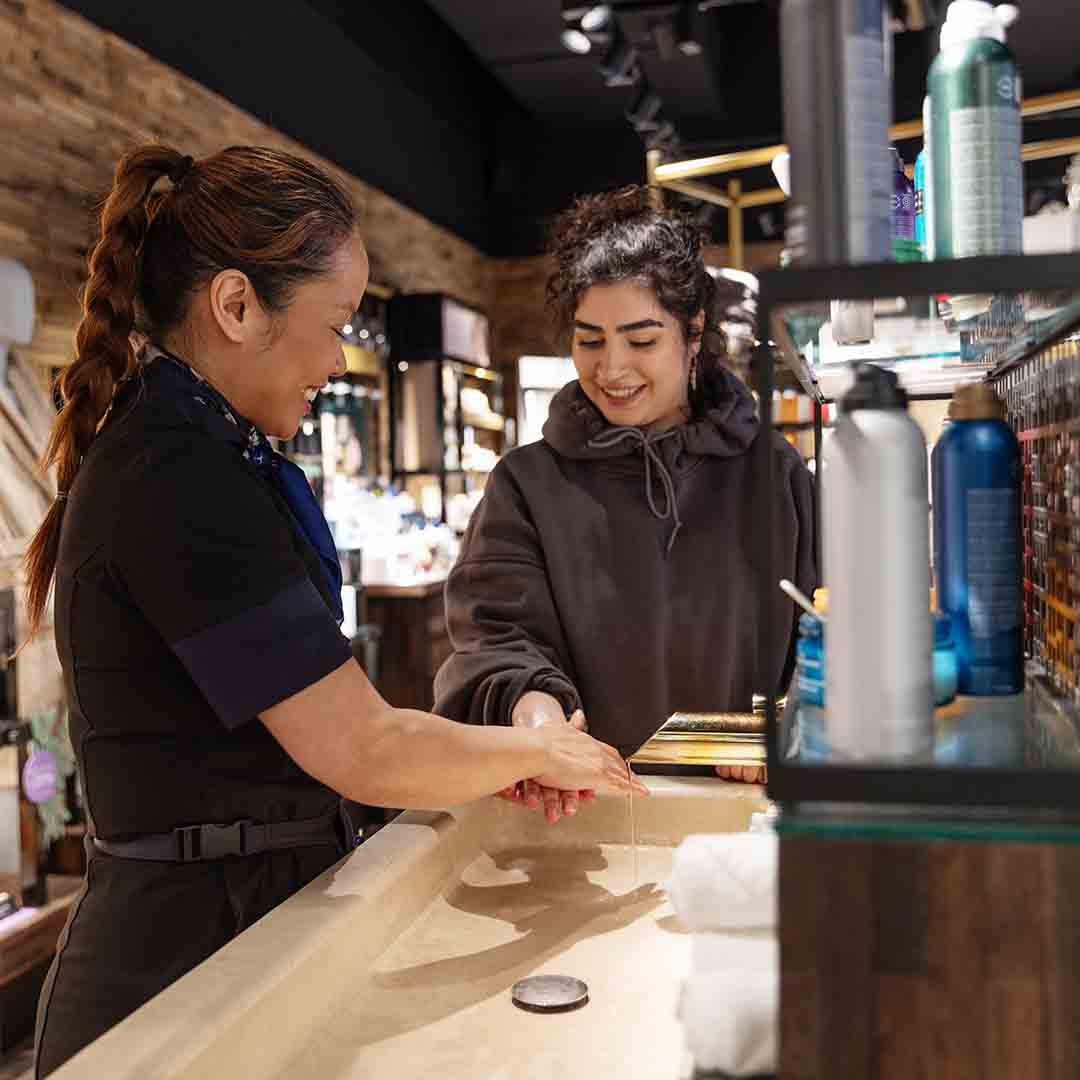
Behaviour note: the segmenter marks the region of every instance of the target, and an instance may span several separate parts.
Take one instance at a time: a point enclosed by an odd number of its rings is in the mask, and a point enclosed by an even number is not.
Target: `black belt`
[[[229,856],[246,856],[268,851],[331,844],[341,847],[337,826],[340,816],[337,812],[321,818],[265,824],[242,820],[227,825],[209,824],[181,827],[167,833],[141,835],[130,840],[116,841],[93,838],[95,849],[119,858],[186,863],[217,859]]]

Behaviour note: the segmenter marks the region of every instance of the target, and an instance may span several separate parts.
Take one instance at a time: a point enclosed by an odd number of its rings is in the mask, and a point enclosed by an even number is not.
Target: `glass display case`
[[[462,532],[487,478],[510,441],[512,429],[505,416],[503,373],[489,366],[487,317],[441,294],[409,294],[395,297],[390,310],[393,347],[390,369],[390,434],[393,481],[409,492],[426,518],[447,523]]]
[[[282,452],[303,468],[313,489],[331,520],[336,520],[337,503],[350,498],[358,491],[389,483],[389,381],[388,360],[390,349],[386,323],[386,289],[373,285],[342,332],[346,372],[323,387],[312,404],[311,414],[305,418],[295,436],[282,445]]]
[[[987,381],[1005,406],[1005,418],[1019,441],[1020,555],[1026,664],[1023,694],[955,698],[925,719],[932,738],[918,752],[900,756],[869,745],[855,754],[839,750],[826,692],[822,700],[806,700],[794,679],[782,710],[774,700],[783,687],[766,687],[769,795],[788,804],[845,803],[1080,809],[1080,288],[1077,256],[1057,255],[771,272],[762,275],[754,374],[765,421],[788,427],[771,414],[776,363],[785,365],[818,404],[820,441],[828,442],[833,433],[820,423],[820,403],[839,400],[853,380],[854,364],[870,362],[894,370],[916,413],[922,401],[947,399],[961,385]],[[774,505],[764,498],[755,505],[759,584],[763,597],[779,587],[775,552],[763,539],[773,534]],[[769,619],[770,605],[763,603],[759,637],[761,655],[774,655],[792,629]],[[758,491],[772,489],[776,463],[764,438],[754,448]],[[819,475],[818,510],[830,479],[827,466]],[[864,722],[871,731],[878,719],[868,711]],[[931,530],[932,508],[926,503],[926,529]],[[833,523],[821,519],[818,539]],[[826,587],[844,588],[843,575]]]

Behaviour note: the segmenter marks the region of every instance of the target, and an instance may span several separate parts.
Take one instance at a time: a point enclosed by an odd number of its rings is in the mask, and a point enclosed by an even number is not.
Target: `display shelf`
[[[501,432],[505,429],[505,418],[497,413],[484,416],[463,412],[462,417],[463,425],[490,431]]]
[[[1037,353],[1080,330],[1080,297],[1076,297],[1055,310],[1046,310],[1040,318],[1032,321],[1024,334],[1004,350],[991,371],[990,378],[997,379],[1003,377]]]
[[[754,354],[755,387],[761,399],[763,420],[772,423],[776,366],[781,363],[797,372],[802,361],[804,386],[834,400],[852,374],[849,364],[820,364],[834,298],[868,302],[875,313],[871,331],[852,354],[893,368],[912,397],[948,397],[963,382],[990,380],[998,390],[1031,464],[1025,494],[1025,528],[1034,529],[1026,558],[1028,637],[1042,666],[1031,665],[1024,695],[1014,702],[963,700],[937,716],[933,748],[918,758],[845,760],[829,751],[827,718],[799,716],[794,694],[783,716],[768,702],[768,794],[786,806],[819,808],[824,804],[945,808],[945,817],[963,807],[991,808],[1006,821],[1033,810],[1080,816],[1080,680],[1073,679],[1080,659],[1080,631],[1073,632],[1078,607],[1061,602],[1061,589],[1075,578],[1074,496],[1080,391],[1080,280],[1076,255],[984,258],[936,263],[784,270],[762,274],[758,314],[759,345]],[[765,538],[773,534],[774,501],[756,499],[753,536],[765,554],[757,568],[760,595],[772,595],[780,576]],[[760,655],[777,655],[787,641],[792,625],[771,622],[772,605],[764,605],[759,634]],[[772,491],[776,466],[765,439],[754,447],[755,488]],[[834,590],[843,582],[822,582]]]
[[[965,383],[996,379],[1080,327],[1080,291],[1075,284],[1077,261],[1073,254],[1027,258],[1016,256],[920,263],[771,271],[762,275],[760,310],[770,311],[758,334],[776,348],[776,358],[793,373],[805,392],[819,400],[837,400],[851,380],[851,363],[870,361],[895,371],[911,397],[945,397]],[[839,346],[831,329],[833,300],[865,301],[874,305],[874,337]]]
[[[992,372],[992,365],[987,364],[951,365],[939,368],[928,368],[920,366],[917,362],[895,362],[877,360],[873,362],[896,373],[901,385],[912,399],[949,397],[959,386],[985,380]],[[849,387],[853,377],[851,369],[843,365],[835,365],[817,370],[818,385],[825,401],[834,402],[839,400]]]
[[[450,359],[447,361],[468,376],[490,382],[501,382],[501,374],[496,370],[486,367],[482,367],[471,364],[467,362],[455,359]]]
[[[770,328],[770,345],[776,350],[777,356],[787,369],[793,374],[806,395],[819,403],[823,403],[826,399],[818,383],[817,376],[790,335],[789,328],[783,321],[776,321]]]

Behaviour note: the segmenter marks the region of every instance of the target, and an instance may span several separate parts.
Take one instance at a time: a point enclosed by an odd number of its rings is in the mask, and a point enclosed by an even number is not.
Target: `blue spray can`
[[[950,422],[933,451],[932,466],[935,559],[939,609],[950,618],[957,660],[959,694],[982,696],[1015,694],[1023,691],[1023,615],[1020,478],[1021,462],[1018,441],[1004,419],[1004,406],[988,383],[960,387],[953,398]]]

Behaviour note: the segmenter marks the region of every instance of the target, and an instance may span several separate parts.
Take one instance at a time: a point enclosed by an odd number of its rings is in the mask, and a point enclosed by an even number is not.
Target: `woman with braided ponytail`
[[[541,441],[506,454],[490,477],[447,585],[447,616],[454,652],[436,678],[436,712],[463,721],[537,728],[579,726],[631,756],[673,712],[750,711],[758,670],[779,690],[791,675],[796,612],[779,590],[762,597],[757,590],[750,508],[755,497],[775,498],[775,566],[807,592],[814,591],[815,551],[811,479],[798,454],[781,437],[761,432],[751,393],[708,352],[706,333],[714,286],[703,259],[701,235],[683,215],[653,207],[647,188],[635,187],[580,199],[556,223],[552,245],[555,269],[548,283],[549,306],[580,376],[555,396]],[[529,782],[505,795],[543,807],[550,822],[577,806],[578,794]],[[773,438],[778,485],[771,494],[753,490],[750,448],[757,438]],[[775,623],[792,627],[773,656],[759,657],[756,646],[759,612],[772,604]],[[728,779],[759,780],[759,769],[740,767],[720,771]]]
[[[102,212],[100,237],[91,254],[74,361],[60,380],[62,404],[45,460],[57,468],[60,494],[27,553],[28,603],[33,631],[40,626],[54,581],[56,639],[70,705],[70,729],[90,823],[87,876],[42,992],[36,1034],[36,1076],[43,1077],[339,859],[349,843],[339,815],[341,796],[365,804],[427,808],[465,802],[532,777],[559,788],[625,790],[631,785],[617,752],[568,725],[544,731],[482,730],[387,704],[369,684],[339,629],[341,575],[332,536],[301,471],[275,453],[266,436],[292,437],[316,390],[344,366],[340,336],[366,289],[368,268],[352,201],[343,186],[309,161],[270,149],[235,146],[198,162],[164,146],[145,146],[122,158]]]

